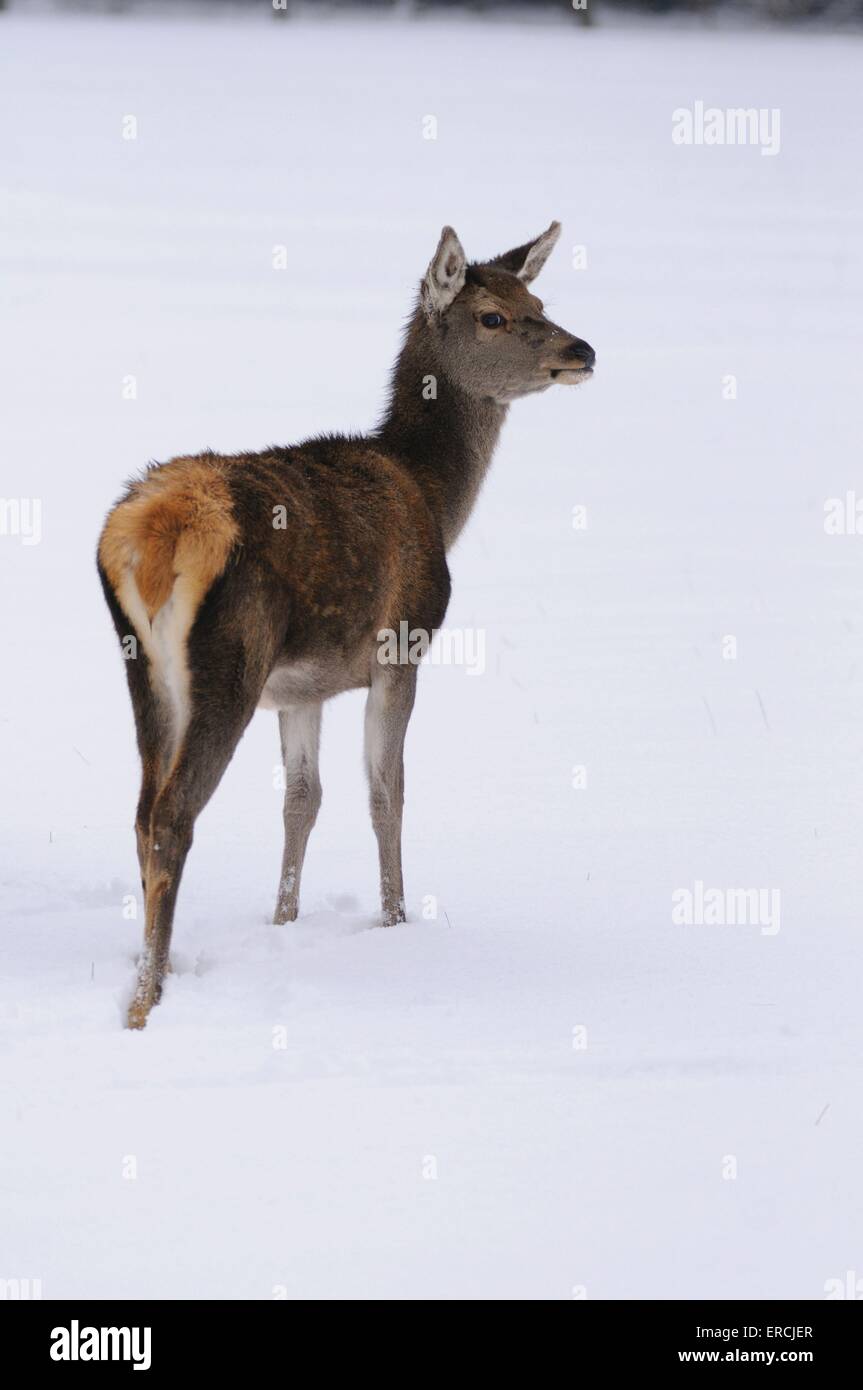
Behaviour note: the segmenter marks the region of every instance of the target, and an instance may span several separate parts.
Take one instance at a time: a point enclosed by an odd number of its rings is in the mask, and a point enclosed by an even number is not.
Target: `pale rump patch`
[[[224,569],[238,536],[231,498],[219,461],[179,458],[155,470],[133,486],[129,497],[117,505],[107,520],[99,545],[99,559],[119,603],[132,623],[171,711],[176,748],[185,730],[189,713],[189,676],[186,658],[186,643],[200,604],[215,579]]]
[[[151,660],[161,680],[171,708],[174,737],[174,752],[178,748],[188,724],[190,709],[190,680],[186,654],[186,642],[197,612],[198,597],[195,591],[191,592],[185,577],[181,575],[175,582],[170,597],[156,615],[152,623],[151,640],[155,655]]]

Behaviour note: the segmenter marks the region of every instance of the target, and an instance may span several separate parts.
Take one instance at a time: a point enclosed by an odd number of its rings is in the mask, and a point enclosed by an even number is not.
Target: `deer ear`
[[[438,246],[426,273],[422,286],[421,294],[423,306],[428,316],[443,314],[463,287],[466,273],[466,257],[458,237],[451,227],[445,226],[442,231]]]
[[[496,258],[490,264],[499,266],[515,274],[526,284],[530,284],[538,275],[559,238],[561,227],[559,222],[553,221],[547,230],[537,238]]]

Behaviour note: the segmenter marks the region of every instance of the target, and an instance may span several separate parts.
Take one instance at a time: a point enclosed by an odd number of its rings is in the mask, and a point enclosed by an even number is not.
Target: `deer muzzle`
[[[595,350],[584,340],[573,338],[561,352],[556,362],[548,366],[552,380],[560,384],[576,384],[587,379],[592,375],[596,360]]]

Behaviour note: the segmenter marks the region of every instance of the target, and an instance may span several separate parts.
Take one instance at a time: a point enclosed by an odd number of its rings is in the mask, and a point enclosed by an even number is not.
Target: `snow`
[[[817,34],[424,22],[11,14],[0,17],[4,222],[2,496],[41,500],[41,541],[2,535],[2,885],[0,1278],[41,1279],[44,1297],[315,1298],[823,1297],[825,1282],[861,1268],[860,1151],[861,538],[824,532],[824,503],[858,486],[862,194],[853,170],[860,42]],[[408,738],[405,849],[409,925],[376,931],[376,858],[362,784],[362,696],[342,697],[324,711],[323,808],[308,851],[300,922],[270,926],[282,846],[276,717],[259,713],[198,827],[176,914],[172,978],[144,1034],[122,1029],[142,924],[126,915],[138,887],[132,822],[138,775],[126,681],[92,562],[100,522],[124,480],[149,459],[211,447],[227,451],[373,423],[415,284],[448,221],[472,255],[490,255],[540,232],[556,216],[565,232],[537,287],[555,319],[598,349],[594,382],[516,404],[475,515],[452,555],[454,594],[446,627],[483,630],[486,671],[429,664]],[[694,104],[780,109],[782,150],[674,145],[671,113]],[[705,887],[781,891],[781,930],[673,923],[672,893]]]

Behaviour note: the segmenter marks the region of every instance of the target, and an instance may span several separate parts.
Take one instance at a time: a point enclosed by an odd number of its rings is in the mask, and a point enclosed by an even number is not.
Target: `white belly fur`
[[[369,685],[369,665],[363,660],[353,665],[348,663],[307,660],[296,661],[275,667],[268,677],[258,704],[260,710],[281,710],[305,703],[318,703],[350,689],[361,688]]]

